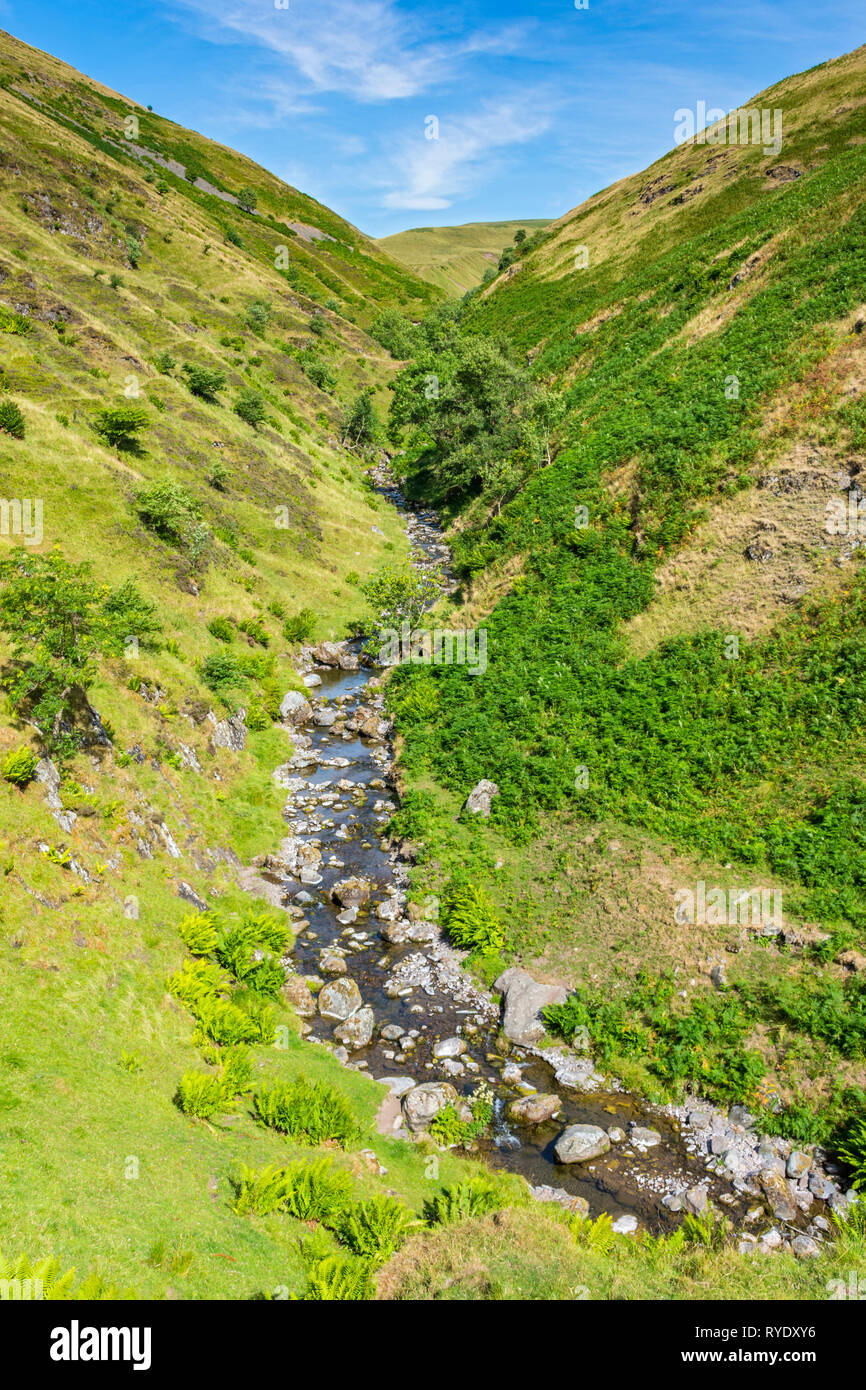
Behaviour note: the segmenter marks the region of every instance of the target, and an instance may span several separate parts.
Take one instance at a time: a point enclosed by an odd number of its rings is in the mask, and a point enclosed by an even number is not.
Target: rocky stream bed
[[[294,754],[272,774],[286,793],[287,834],[276,851],[244,872],[244,886],[289,910],[298,934],[286,994],[299,1013],[307,1038],[333,1050],[345,1066],[364,1070],[384,1083],[379,1125],[386,1133],[421,1135],[444,1104],[460,1109],[482,1080],[495,1092],[493,1131],[473,1146],[476,1157],[525,1176],[536,1198],[594,1215],[609,1211],[619,1231],[672,1229],[683,1212],[701,1213],[710,1203],[734,1217],[742,1249],[792,1248],[801,1257],[816,1254],[830,1227],[831,1211],[844,1211],[853,1196],[824,1154],[758,1134],[753,1117],[740,1106],[723,1112],[708,1104],[653,1106],[598,1072],[589,1054],[563,1046],[542,1048],[539,1009],[565,995],[514,966],[496,981],[496,993],[487,992],[462,968],[463,957],[407,897],[408,866],[385,836],[395,805],[392,750],[381,675],[364,665],[359,643],[325,643],[302,650],[298,667],[308,691],[288,693],[281,712],[293,735]],[[373,479],[403,515],[416,566],[447,563],[448,553],[432,511],[409,511],[383,467]]]

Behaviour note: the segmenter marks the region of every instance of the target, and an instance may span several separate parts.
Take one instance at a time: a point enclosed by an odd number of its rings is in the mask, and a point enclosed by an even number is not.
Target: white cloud
[[[523,31],[516,28],[439,38],[421,12],[401,13],[392,0],[289,0],[289,9],[278,9],[266,0],[223,0],[215,7],[211,0],[175,0],[178,4],[197,15],[208,38],[218,38],[221,30],[263,46],[288,61],[308,91],[334,91],[370,103],[416,96],[436,85],[455,80],[464,61],[474,55],[513,53]]]
[[[426,139],[424,128],[420,128],[416,137],[406,139],[395,156],[393,172],[388,181],[392,186],[383,198],[384,206],[393,209],[435,210],[448,207],[456,196],[468,191],[483,178],[489,178],[504,149],[531,141],[549,129],[552,119],[552,110],[540,111],[538,99],[528,94],[518,102],[506,101],[487,105],[473,115],[449,119],[443,117],[439,123],[438,139]]]

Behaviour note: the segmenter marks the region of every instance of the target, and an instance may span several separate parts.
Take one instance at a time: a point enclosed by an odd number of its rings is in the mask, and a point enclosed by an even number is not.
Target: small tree
[[[257,193],[251,188],[245,186],[238,191],[237,196],[238,205],[245,211],[253,213],[257,206]]]
[[[106,443],[119,449],[130,449],[138,444],[138,435],[150,424],[150,416],[147,410],[140,406],[128,404],[120,406],[103,408],[94,420],[94,430]]]
[[[218,369],[205,367],[201,365],[186,363],[181,367],[191,393],[199,398],[212,403],[216,403],[217,394],[225,385],[226,378],[224,373]]]
[[[271,315],[271,306],[268,300],[254,299],[248,305],[246,311],[246,323],[256,334],[261,335],[267,326]]]
[[[233,408],[236,414],[255,429],[267,419],[267,411],[265,401],[255,390],[245,390],[236,402]]]
[[[43,556],[19,549],[0,563],[0,628],[10,641],[14,664],[4,684],[13,709],[26,708],[27,716],[43,734],[50,748],[61,753],[71,752],[80,744],[81,736],[61,729],[65,718],[71,722],[74,692],[85,694],[93,675],[97,655],[120,655],[129,633],[144,641],[159,629],[155,607],[140,595],[131,580],[112,591],[94,581],[88,564],[70,564],[55,551]]]
[[[379,422],[369,390],[362,390],[351,404],[344,408],[342,424],[342,442],[355,449],[374,442],[379,432]]]
[[[196,500],[179,485],[167,479],[152,484],[139,492],[136,497],[136,509],[144,524],[162,539],[171,544],[183,546],[190,550],[193,559],[197,559],[209,535],[207,527],[201,520],[201,510]]]
[[[20,440],[25,438],[25,423],[23,415],[17,403],[11,400],[2,400],[0,404],[0,431]]]
[[[374,609],[379,629],[396,626],[405,620],[412,626],[418,623],[423,613],[440,592],[442,575],[438,568],[416,570],[406,566],[387,565],[378,571],[360,585],[361,591]]]

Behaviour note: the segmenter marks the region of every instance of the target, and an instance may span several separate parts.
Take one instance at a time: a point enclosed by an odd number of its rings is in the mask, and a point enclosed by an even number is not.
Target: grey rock
[[[821,1251],[820,1245],[812,1238],[804,1234],[800,1234],[795,1236],[791,1243],[791,1249],[797,1258],[810,1258],[820,1255]]]
[[[561,1206],[566,1210],[585,1219],[589,1214],[589,1203],[585,1198],[568,1193],[566,1190],[544,1184],[530,1187],[530,1194],[534,1200],[544,1203],[553,1203]]]
[[[301,1017],[311,1017],[315,1015],[317,1010],[316,1001],[305,980],[301,976],[293,975],[288,977],[281,991],[282,995],[292,1006]]]
[[[212,748],[225,748],[235,752],[243,751],[246,743],[247,733],[245,722],[246,714],[244,708],[239,708],[236,714],[218,722],[212,713],[208,716],[214,725],[210,740]]]
[[[291,690],[284,695],[280,704],[279,711],[280,719],[295,726],[299,726],[309,721],[312,717],[312,708],[309,702],[301,692],[295,690]]]
[[[811,1156],[799,1150],[793,1150],[788,1158],[786,1168],[786,1173],[789,1178],[800,1178],[803,1174],[807,1173],[811,1165]]]
[[[461,1037],[451,1037],[435,1043],[431,1053],[437,1060],[457,1058],[467,1051],[467,1045]]]
[[[557,1139],[554,1148],[554,1155],[557,1162],[564,1164],[583,1162],[601,1156],[609,1151],[611,1146],[609,1137],[599,1126],[576,1124],[565,1129]]]
[[[685,1211],[693,1215],[700,1215],[708,1209],[708,1191],[706,1187],[695,1185],[687,1190],[682,1197],[682,1204]]]
[[[636,1217],[630,1214],[623,1214],[612,1223],[612,1229],[616,1234],[631,1235],[637,1232],[638,1226],[638,1221]]]
[[[783,1221],[792,1221],[796,1215],[797,1208],[785,1178],[777,1172],[764,1170],[759,1175],[758,1182],[766,1197],[771,1210],[776,1217]]]
[[[541,1093],[523,1097],[511,1103],[508,1108],[508,1112],[511,1117],[520,1123],[534,1126],[548,1122],[558,1114],[561,1108],[561,1100],[557,1095]]]
[[[490,815],[492,798],[499,794],[499,788],[495,783],[483,778],[472,790],[466,800],[464,809],[473,814],[480,814],[486,818]]]
[[[448,1082],[432,1082],[414,1086],[403,1098],[402,1104],[404,1117],[409,1128],[415,1133],[426,1129],[439,1112],[449,1104],[456,1106],[458,1098],[455,1088]]]
[[[334,1037],[350,1050],[354,1051],[368,1046],[373,1036],[375,1021],[373,1010],[368,1006],[362,1006],[334,1028]]]
[[[319,969],[322,974],[330,976],[341,976],[347,974],[347,966],[344,957],[333,951],[326,950],[321,955],[319,959]]]
[[[319,1013],[323,1018],[341,1023],[362,1006],[362,998],[357,983],[351,978],[345,977],[329,983],[323,987],[318,996]]]
[[[503,1031],[510,1040],[526,1046],[539,1040],[544,1034],[544,1025],[540,1017],[540,1009],[554,1003],[564,1003],[567,997],[566,988],[559,986],[549,986],[538,983],[524,970],[519,967],[510,967],[497,978],[493,988],[504,996]]]
[[[654,1129],[636,1126],[630,1130],[628,1137],[629,1141],[639,1148],[645,1148],[653,1147],[661,1142],[661,1135]]]

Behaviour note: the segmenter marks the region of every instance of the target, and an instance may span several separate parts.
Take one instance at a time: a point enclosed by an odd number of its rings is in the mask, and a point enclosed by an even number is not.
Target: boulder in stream
[[[610,1139],[604,1130],[594,1125],[574,1124],[565,1129],[555,1142],[554,1151],[556,1161],[561,1164],[568,1164],[587,1161],[601,1156],[610,1150]]]
[[[319,1013],[323,1018],[336,1022],[342,1022],[363,1005],[362,997],[357,984],[353,979],[345,977],[326,984],[319,993],[318,1000]]]

